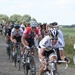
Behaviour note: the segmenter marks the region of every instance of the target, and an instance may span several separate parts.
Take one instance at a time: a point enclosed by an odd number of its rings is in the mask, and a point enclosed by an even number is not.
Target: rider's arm
[[[14,41],[13,42],[14,38],[13,40],[14,35],[12,33],[10,37],[10,38],[13,43]]]
[[[29,45],[27,41],[26,42],[25,37],[26,36],[22,35],[22,40],[21,38],[22,43],[24,46],[24,47]]]

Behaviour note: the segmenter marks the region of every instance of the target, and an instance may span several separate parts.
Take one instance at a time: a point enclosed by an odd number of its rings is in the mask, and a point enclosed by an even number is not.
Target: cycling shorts
[[[43,56],[50,58],[53,56],[56,56],[57,57],[56,53],[52,50],[48,51],[45,50]],[[38,54],[40,53],[40,49],[39,47]],[[38,59],[41,61],[42,61],[40,58]]]
[[[17,42],[21,42],[21,36],[18,36],[17,38],[15,35],[13,39],[16,39]]]
[[[34,44],[34,38],[31,39],[29,38],[24,39],[29,43],[29,47],[32,47]]]

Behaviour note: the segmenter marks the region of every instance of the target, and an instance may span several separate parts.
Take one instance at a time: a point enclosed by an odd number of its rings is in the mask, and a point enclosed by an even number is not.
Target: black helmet
[[[58,39],[58,32],[55,28],[51,28],[49,32],[50,32],[50,38],[53,39]]]
[[[20,25],[19,24],[15,24],[14,27],[15,29],[19,29],[20,27]]]

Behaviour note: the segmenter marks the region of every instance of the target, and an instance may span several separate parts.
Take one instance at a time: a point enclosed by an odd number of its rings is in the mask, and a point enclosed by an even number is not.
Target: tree
[[[4,14],[0,14],[0,22],[4,23],[4,22],[8,21],[9,17],[8,16]]]
[[[31,18],[31,16],[26,14],[24,16],[23,14],[22,20],[24,20],[26,22],[30,22]]]
[[[30,19],[36,21],[36,19],[34,18]]]
[[[10,16],[10,21],[14,21],[13,20],[16,22],[20,22],[22,20],[22,16],[17,14],[13,14],[15,15]]]

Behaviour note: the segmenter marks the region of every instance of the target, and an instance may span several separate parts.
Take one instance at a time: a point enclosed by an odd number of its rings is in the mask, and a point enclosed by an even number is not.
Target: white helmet
[[[39,24],[35,21],[30,21],[30,27],[37,27],[38,25]]]
[[[51,28],[49,32],[50,32],[50,35],[51,39],[58,39],[58,30],[54,29],[56,28]]]

